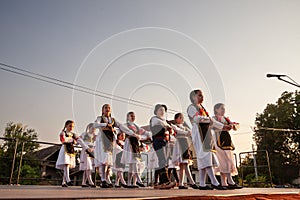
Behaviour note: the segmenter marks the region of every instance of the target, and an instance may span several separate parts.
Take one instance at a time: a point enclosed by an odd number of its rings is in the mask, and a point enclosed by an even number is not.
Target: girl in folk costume
[[[179,180],[177,172],[177,168],[178,170],[179,168],[178,164],[173,162],[173,157],[174,149],[176,141],[175,132],[172,132],[174,133],[168,135],[166,139],[167,139],[168,143],[167,144],[167,150],[168,168],[168,176],[170,180],[172,180],[172,176],[175,180],[177,185],[179,184]]]
[[[230,130],[231,126],[223,124],[209,117],[208,113],[202,105],[204,99],[203,94],[201,90],[195,90],[190,93],[190,99],[192,103],[187,110],[188,115],[192,125],[192,141],[196,152],[197,158],[197,162],[199,173],[199,182],[200,184],[199,189],[204,190],[214,189],[225,190],[226,188],[221,186],[216,178],[214,174],[213,167],[217,167],[217,159],[213,151],[213,143],[211,131],[211,127],[220,130]],[[208,175],[212,184],[212,188],[205,185],[206,175]]]
[[[101,179],[103,188],[107,188],[112,187],[112,185],[109,177],[110,173],[110,168],[113,164],[113,151],[115,143],[116,138],[115,133],[115,128],[118,127],[121,131],[127,134],[134,134],[133,132],[112,117],[111,116],[111,107],[108,103],[102,106],[102,115],[97,117],[95,123],[95,127],[100,129],[99,133],[96,139],[95,156],[95,167],[99,167],[101,171]]]
[[[127,121],[126,126],[135,134],[127,134],[126,137],[124,148],[123,156],[122,157],[121,162],[125,164],[129,164],[128,181],[128,186],[133,188],[140,187],[145,187],[145,186],[142,182],[140,175],[138,165],[142,162],[141,151],[140,153],[141,148],[141,144],[140,140],[143,134],[144,135],[149,135],[146,131],[134,123],[135,119],[135,114],[134,112],[131,112],[127,113]],[[133,184],[131,184],[132,178],[133,180]]]
[[[175,163],[179,163],[180,170],[179,177],[179,189],[188,189],[188,187],[184,186],[183,182],[184,180],[184,176],[186,175],[192,188],[195,189],[199,189],[199,186],[195,184],[194,180],[193,180],[189,166],[188,167],[189,162],[192,158],[192,156],[189,148],[190,146],[188,139],[191,135],[191,133],[190,129],[184,126],[184,117],[182,113],[177,113],[174,118],[176,124],[171,126],[176,133],[176,141],[174,150],[173,155],[173,162]]]
[[[120,132],[117,134],[117,138],[115,148],[115,154],[114,152],[115,158],[115,165],[114,167],[116,171],[116,180],[115,187],[118,188],[122,187],[127,188],[127,186],[123,176],[123,172],[125,168],[125,164],[121,163],[121,159],[123,154],[123,150],[125,142],[126,134],[122,132]],[[118,183],[121,181],[121,184]]]
[[[235,148],[232,142],[231,137],[228,131],[221,131],[215,128],[214,135],[213,139],[214,138],[216,150],[216,154],[219,161],[219,169],[221,177],[221,182],[222,186],[226,187],[229,189],[241,189],[242,187],[235,183],[231,176],[234,176],[238,174],[238,173],[237,169],[235,165],[235,159],[233,153],[233,151]],[[239,124],[234,122],[231,122],[229,118],[225,117],[225,105],[221,103],[219,103],[214,106],[214,112],[215,116],[213,118],[219,122],[226,125],[230,125],[235,132],[238,128]]]
[[[82,149],[80,156],[80,168],[83,172],[82,185],[82,187],[96,187],[92,180],[92,172],[94,169],[94,155],[93,153],[95,145],[96,135],[96,128],[94,127],[94,123],[90,123],[87,127],[85,132],[81,134],[81,136],[80,137],[87,146],[83,146]],[[88,184],[86,184],[86,181],[88,181]]]
[[[147,153],[149,160],[148,159],[147,169],[153,171],[151,170],[155,170],[154,175],[154,180],[153,185],[157,185],[158,183],[158,174],[156,170],[159,166],[158,165],[158,158],[154,149],[153,144],[148,145],[151,146],[148,148],[150,148],[148,152]]]
[[[159,184],[154,186],[154,188],[161,189],[169,189],[175,186],[176,185],[174,182],[170,182],[168,177],[167,174],[167,165],[166,150],[166,146],[167,142],[166,137],[172,130],[171,126],[166,122],[165,116],[167,109],[166,105],[161,104],[157,104],[155,107],[154,112],[155,116],[150,119],[150,129],[152,133],[153,146],[159,161],[158,163],[159,167],[155,170],[157,174],[159,177]]]
[[[74,128],[74,122],[71,120],[67,120],[63,129],[60,134],[60,140],[63,145],[62,146],[60,150],[56,164],[56,168],[64,171],[63,178],[62,187],[66,187],[71,186],[73,185],[70,179],[69,174],[69,169],[73,168],[76,166],[75,159],[75,154],[74,143],[75,145],[77,140],[82,146],[86,146],[82,140],[82,139],[78,137],[75,133],[72,132]]]

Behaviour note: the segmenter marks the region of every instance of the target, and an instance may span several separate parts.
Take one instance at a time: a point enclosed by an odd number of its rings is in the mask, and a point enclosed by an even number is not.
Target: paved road
[[[0,199],[115,199],[120,198],[125,199],[129,199],[133,198],[138,199],[158,199],[162,198],[169,199],[195,199],[193,198],[202,199],[256,199],[300,199],[300,189],[289,189],[267,188],[245,188],[238,190],[216,191],[218,190],[208,191],[203,191],[191,189],[185,190],[172,189],[170,190],[155,190],[151,188],[137,189],[119,189],[83,188],[76,186],[74,187],[64,188],[57,186],[2,186],[0,188]]]

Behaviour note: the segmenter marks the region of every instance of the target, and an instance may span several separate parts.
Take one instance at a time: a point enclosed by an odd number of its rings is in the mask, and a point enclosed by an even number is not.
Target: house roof
[[[57,145],[52,146],[48,147],[47,147],[39,150],[33,153],[32,155],[41,160],[47,160],[47,159],[58,151],[60,150],[61,146]]]

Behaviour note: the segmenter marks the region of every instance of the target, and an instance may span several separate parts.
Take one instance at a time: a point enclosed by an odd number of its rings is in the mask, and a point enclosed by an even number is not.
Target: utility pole
[[[253,155],[254,167],[256,181],[258,181],[258,176],[257,167],[256,158],[254,144],[252,144]]]

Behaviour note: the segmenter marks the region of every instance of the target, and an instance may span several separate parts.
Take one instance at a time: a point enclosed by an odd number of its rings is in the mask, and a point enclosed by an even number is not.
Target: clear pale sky
[[[256,0],[232,1],[228,0],[190,1],[119,1],[37,0],[0,0],[0,62],[18,66],[31,71],[61,79],[112,94],[146,102],[152,105],[158,102],[166,103],[171,109],[185,112],[189,102],[188,95],[191,89],[200,88],[204,90],[206,108],[212,114],[212,108],[215,103],[222,102],[226,104],[227,116],[241,124],[241,129],[232,135],[238,152],[250,150],[253,142],[250,126],[254,125],[256,113],[262,112],[267,103],[275,102],[283,91],[293,91],[297,89],[275,79],[266,79],[266,73],[288,74],[300,83],[300,1],[276,0]],[[0,90],[1,96],[0,113],[0,129],[3,134],[6,123],[10,121],[23,123],[37,130],[41,141],[59,142],[58,135],[66,119],[75,119],[77,133],[82,133],[88,123],[94,121],[104,103],[112,104],[114,116],[120,121],[125,121],[125,113],[130,110],[136,111],[138,124],[146,125],[152,115],[152,110],[88,95],[6,72],[0,70]],[[168,113],[168,119],[173,118],[173,113]]]

